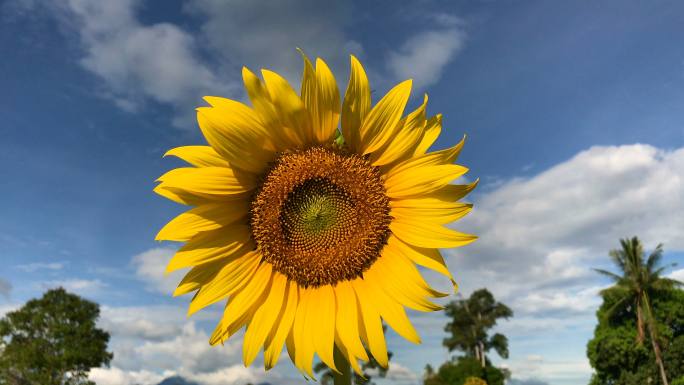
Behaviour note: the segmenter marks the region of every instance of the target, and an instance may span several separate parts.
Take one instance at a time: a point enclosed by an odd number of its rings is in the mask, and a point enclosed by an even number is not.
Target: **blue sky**
[[[584,350],[594,328],[597,292],[604,284],[589,268],[607,265],[606,253],[622,237],[638,234],[650,248],[663,241],[668,261],[684,263],[684,52],[683,3],[675,1],[538,2],[534,1],[423,1],[401,4],[389,1],[328,4],[296,0],[279,2],[198,0],[97,2],[92,0],[45,1],[9,0],[0,5],[0,163],[2,199],[0,221],[0,310],[5,311],[59,284],[103,304],[103,325],[112,330],[113,367],[96,372],[98,384],[152,383],[175,372],[209,385],[230,378],[238,384],[250,380],[284,383],[300,378],[284,360],[272,374],[240,365],[239,340],[220,349],[206,348],[206,334],[217,316],[218,308],[190,320],[184,319],[185,298],[169,298],[174,278],[160,274],[174,247],[152,241],[159,228],[183,208],[151,193],[156,177],[179,163],[160,156],[172,146],[203,143],[192,114],[205,94],[242,99],[240,66],[276,69],[298,84],[301,63],[295,47],[328,60],[341,86],[347,81],[349,53],[357,55],[367,68],[376,100],[394,83],[409,77],[414,79],[413,106],[430,93],[429,113],[444,113],[445,128],[435,147],[444,147],[469,135],[460,162],[471,169],[468,178],[483,181],[470,199],[477,208],[456,227],[481,236],[473,246],[445,253],[465,293],[486,286],[513,309],[516,317],[498,327],[511,339],[511,358],[500,362],[510,367],[518,384],[536,380],[555,385],[585,384],[591,373]],[[441,345],[443,315],[416,315],[416,323],[425,343],[417,348],[391,335],[389,345],[395,354],[391,383],[417,383],[427,362],[437,366],[448,355]],[[179,347],[188,348],[194,355],[179,355]],[[684,269],[671,272],[684,279]],[[446,284],[428,273],[437,285]]]

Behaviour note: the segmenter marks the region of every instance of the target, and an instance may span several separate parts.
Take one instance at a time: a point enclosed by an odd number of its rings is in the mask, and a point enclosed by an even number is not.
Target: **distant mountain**
[[[156,385],[199,385],[201,384],[191,381],[190,381],[180,376],[172,376],[174,377],[169,377],[165,379],[161,382]],[[261,382],[263,383],[259,383],[256,385],[271,385],[270,383],[266,382]],[[247,384],[250,385],[252,384]]]
[[[174,377],[169,377],[160,382],[158,385],[199,385],[201,384],[187,380],[184,378],[180,376],[172,376]]]

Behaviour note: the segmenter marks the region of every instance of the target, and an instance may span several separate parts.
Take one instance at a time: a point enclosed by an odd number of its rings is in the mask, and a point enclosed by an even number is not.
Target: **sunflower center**
[[[365,159],[355,154],[346,154],[339,150],[315,147],[305,150],[281,154],[265,177],[251,204],[251,231],[258,248],[267,263],[271,263],[275,269],[305,287],[330,284],[359,277],[379,256],[389,234],[389,202],[378,170]]]

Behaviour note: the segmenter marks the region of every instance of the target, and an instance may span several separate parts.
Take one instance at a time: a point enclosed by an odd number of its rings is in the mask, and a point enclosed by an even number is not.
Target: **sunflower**
[[[156,239],[185,242],[167,266],[167,272],[191,267],[173,294],[195,293],[189,306],[189,315],[211,304],[227,299],[223,316],[209,340],[211,344],[222,343],[244,327],[243,358],[245,365],[251,364],[262,348],[266,370],[276,365],[284,344],[295,366],[311,378],[314,355],[336,372],[341,362],[361,374],[358,360],[369,360],[369,352],[382,367],[388,364],[383,322],[409,341],[421,342],[404,309],[427,311],[442,309],[430,299],[448,295],[432,289],[421,276],[416,264],[436,271],[453,280],[438,249],[458,247],[474,241],[475,237],[444,226],[470,212],[472,205],[459,202],[477,184],[459,185],[449,184],[468,170],[454,163],[464,143],[437,152],[426,152],[441,132],[442,115],[426,117],[427,95],[419,107],[403,118],[412,83],[410,79],[395,86],[372,108],[370,86],[362,65],[352,56],[349,82],[342,102],[334,76],[324,61],[317,58],[315,66],[302,54],[305,61],[300,95],[279,74],[262,69],[263,81],[246,67],[241,73],[252,106],[221,97],[204,97],[209,106],[197,108],[198,124],[209,145],[178,147],[167,152],[192,166],[174,169],[161,176],[154,191],[170,200],[194,207],[167,223]]]

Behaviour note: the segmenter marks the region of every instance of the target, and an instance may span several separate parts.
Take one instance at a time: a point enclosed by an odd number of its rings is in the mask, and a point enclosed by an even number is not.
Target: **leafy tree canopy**
[[[484,368],[478,359],[471,357],[460,357],[455,360],[447,362],[441,365],[437,371],[428,365],[424,377],[424,385],[465,385],[469,378],[478,378],[483,380],[489,385],[503,385],[508,373],[495,367],[494,368],[488,360]]]
[[[99,316],[99,306],[76,295],[68,293],[62,288],[46,291],[41,298],[28,301],[24,306],[0,319],[0,384],[25,385],[70,385],[93,384],[86,379],[90,368],[108,364],[113,356],[106,350],[109,337],[108,333],[96,327],[96,321]]]
[[[636,308],[622,300],[622,293],[615,291],[607,290],[602,293],[603,303],[597,312],[599,323],[595,329],[594,338],[588,342],[587,353],[595,372],[590,385],[630,385],[657,384],[660,380],[654,353],[648,342],[649,336],[645,335],[646,341],[642,345],[635,342],[638,338]],[[651,294],[651,303],[659,339],[662,346],[663,362],[669,377],[673,379],[684,377],[684,290],[672,289]]]
[[[453,301],[446,306],[446,315],[451,317],[451,321],[446,325],[445,330],[451,335],[442,342],[450,351],[459,350],[472,357],[478,359],[483,367],[485,366],[485,353],[493,349],[503,358],[508,358],[508,340],[504,335],[497,333],[489,338],[488,331],[494,327],[500,318],[507,319],[513,315],[512,310],[505,305],[495,300],[493,296],[487,289],[483,288],[473,292],[469,298]]]

